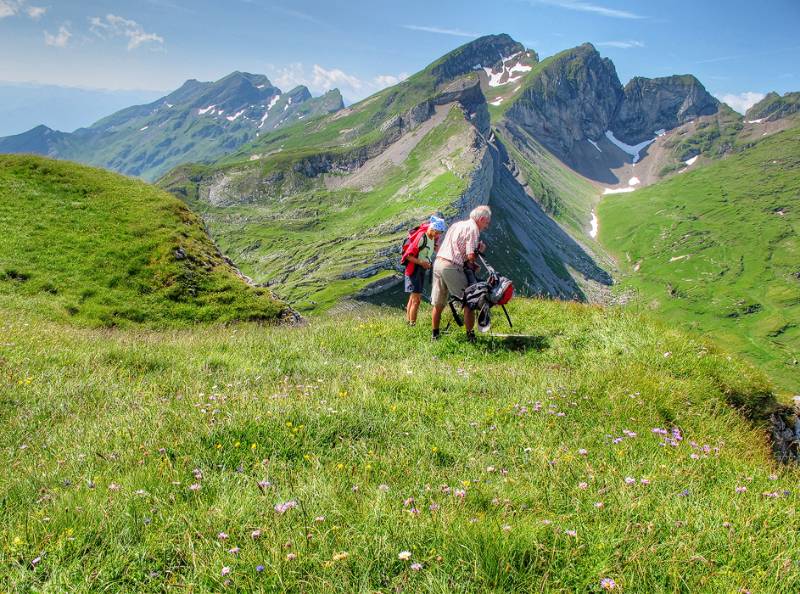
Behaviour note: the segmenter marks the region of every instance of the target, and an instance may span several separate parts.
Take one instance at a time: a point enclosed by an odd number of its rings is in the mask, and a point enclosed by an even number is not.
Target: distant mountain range
[[[79,88],[31,83],[0,82],[0,137],[17,134],[42,124],[54,129],[65,131],[73,131],[78,128],[87,126],[109,114],[132,105],[152,102],[165,93],[156,91],[138,90],[112,90]]]
[[[306,87],[299,86],[285,93],[270,83],[266,76],[235,72],[215,82],[188,81],[177,90],[148,104],[126,108],[72,133],[60,132],[41,125],[21,134],[0,139],[0,153],[34,153],[96,165],[152,181],[173,167],[188,161],[210,161],[234,150],[264,133],[306,118],[333,112],[343,108],[340,92],[335,89],[318,98],[313,98]]]

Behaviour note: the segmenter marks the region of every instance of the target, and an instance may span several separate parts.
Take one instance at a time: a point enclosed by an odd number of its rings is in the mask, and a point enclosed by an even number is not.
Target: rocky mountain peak
[[[566,158],[575,142],[588,138],[592,139],[599,138],[607,130],[623,94],[623,90],[612,61],[602,58],[592,44],[587,43],[562,52],[546,59],[540,64],[538,74],[529,82],[527,87],[506,113],[507,118],[531,134],[561,158]]]
[[[510,56],[525,51],[525,47],[521,43],[514,41],[508,34],[500,34],[481,37],[454,50],[429,66],[427,70],[435,77],[438,83],[453,79],[483,67],[493,67],[501,63]]]
[[[709,94],[697,78],[691,75],[675,75],[666,77],[656,78],[635,77],[624,87],[624,95],[610,128],[617,138],[632,145],[652,138],[656,130],[664,129],[669,130],[698,117],[718,113],[720,102]]]

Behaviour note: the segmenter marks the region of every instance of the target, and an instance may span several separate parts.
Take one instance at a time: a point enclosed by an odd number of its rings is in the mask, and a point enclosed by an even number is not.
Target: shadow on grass
[[[530,350],[534,350],[540,352],[550,347],[550,343],[547,337],[542,335],[519,335],[513,334],[493,335],[489,334],[487,339],[482,340],[481,344],[490,352],[512,351],[517,352],[525,352]]]

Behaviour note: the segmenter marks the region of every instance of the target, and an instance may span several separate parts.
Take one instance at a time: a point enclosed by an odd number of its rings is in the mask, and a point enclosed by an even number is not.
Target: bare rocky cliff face
[[[507,111],[506,117],[527,131],[560,158],[567,159],[575,143],[588,138],[593,139],[601,137],[608,128],[623,96],[623,90],[612,61],[601,57],[591,44],[585,44],[557,55],[541,63],[544,67],[539,75]]]
[[[694,76],[686,75],[650,79],[635,76],[623,89],[613,64],[609,59],[603,58],[591,44],[584,44],[549,58],[541,63],[541,71],[506,112],[506,119],[529,133],[563,161],[575,167],[579,158],[573,151],[578,143],[587,141],[598,142],[609,130],[621,141],[633,145],[655,138],[657,130],[670,130],[697,118],[718,113],[721,105]]]
[[[699,80],[690,75],[653,78],[634,77],[624,88],[624,96],[617,109],[611,128],[617,138],[632,145],[652,139],[656,130],[670,130],[698,117],[716,114],[720,106],[719,101],[709,94]]]

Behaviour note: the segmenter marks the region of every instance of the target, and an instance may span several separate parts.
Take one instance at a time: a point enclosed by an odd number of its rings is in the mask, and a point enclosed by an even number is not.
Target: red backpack
[[[406,267],[404,273],[408,276],[414,273],[415,264],[408,261],[409,255],[416,258],[419,254],[419,248],[418,241],[421,236],[425,235],[429,227],[429,223],[426,222],[410,230],[402,245],[400,264]]]

